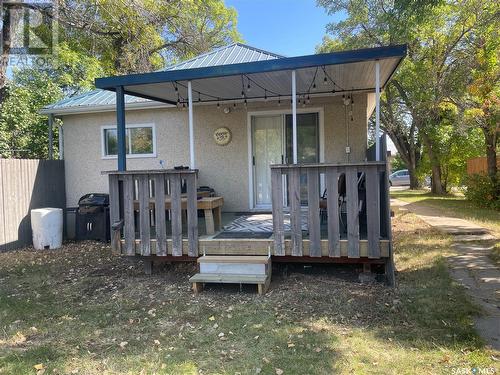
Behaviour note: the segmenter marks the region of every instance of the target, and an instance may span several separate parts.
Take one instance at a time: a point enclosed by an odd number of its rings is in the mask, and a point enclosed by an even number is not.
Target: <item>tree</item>
[[[181,0],[159,1],[135,1],[131,3],[120,0],[105,0],[97,2],[90,0],[66,0],[61,3],[58,19],[62,27],[62,37],[69,42],[72,49],[97,56],[108,74],[121,74],[141,72],[147,72],[164,67],[166,63],[191,57],[195,55],[240,39],[236,26],[237,12],[232,8],[227,8],[222,0]]]
[[[396,99],[392,101],[400,113],[404,113],[406,108],[411,118],[406,124],[404,133],[394,134],[391,137],[397,146],[402,138],[412,139],[416,136],[422,141],[429,160],[432,173],[432,192],[441,193],[446,191],[446,185],[443,181],[443,165],[440,158],[440,133],[438,128],[447,124],[442,117],[442,109],[445,104],[455,105],[464,94],[470,69],[467,65],[467,55],[471,52],[467,48],[469,39],[479,28],[493,24],[498,17],[498,4],[494,1],[465,0],[456,2],[446,1],[398,1],[394,2],[354,0],[321,0],[317,3],[323,6],[331,13],[342,11],[347,13],[347,19],[329,25],[328,31],[345,45],[357,47],[375,46],[400,43],[408,43],[408,57],[390,84],[395,90]],[[391,118],[390,107],[382,108],[385,127]]]
[[[38,113],[42,107],[60,99],[63,93],[56,83],[52,81],[47,73],[32,69],[15,73],[14,80],[7,85],[7,95],[2,107],[0,118],[0,157],[44,158],[48,157],[48,142],[47,117]]]
[[[481,131],[484,138],[485,152],[487,159],[488,175],[496,189],[497,199],[500,199],[500,181],[498,181],[497,155],[500,133],[500,66],[499,62],[500,38],[498,31],[498,25],[488,24],[481,28],[470,40],[472,74],[467,86],[467,93],[460,105],[464,109],[465,123],[472,127]]]

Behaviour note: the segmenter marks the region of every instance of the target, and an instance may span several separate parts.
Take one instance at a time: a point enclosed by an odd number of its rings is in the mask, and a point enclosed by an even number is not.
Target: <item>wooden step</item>
[[[241,263],[254,264],[267,264],[271,262],[271,258],[267,256],[219,256],[211,255],[213,256],[205,256],[207,255],[200,257],[197,260],[198,263],[238,263],[243,264]]]
[[[271,269],[271,262],[269,257],[263,256],[203,256],[198,259],[200,273],[205,274],[227,274],[250,275],[267,275]]]
[[[258,293],[262,295],[266,292],[269,286],[271,278],[271,274],[251,274],[217,273],[197,273],[188,280],[193,284],[193,291],[198,294],[202,289],[204,283],[220,283],[243,284],[257,284],[258,288]]]

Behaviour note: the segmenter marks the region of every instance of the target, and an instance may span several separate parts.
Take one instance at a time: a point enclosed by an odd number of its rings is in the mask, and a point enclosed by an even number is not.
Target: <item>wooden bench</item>
[[[206,235],[213,235],[215,232],[215,230],[220,230],[221,226],[221,210],[225,200],[221,197],[203,197],[197,200],[197,209],[204,211],[206,230]],[[181,197],[181,209],[185,212],[187,209],[187,197]],[[168,196],[166,196],[165,201],[165,209],[170,211],[171,207],[171,198]],[[149,204],[151,209],[155,209],[154,198],[151,198]],[[139,202],[136,200],[134,200],[134,209],[137,210],[139,209]]]
[[[270,284],[272,269],[270,256],[204,256],[197,259],[200,269],[199,273],[190,278],[194,292],[199,293],[202,289],[204,283],[220,283],[243,284],[256,284],[260,295],[265,294]]]

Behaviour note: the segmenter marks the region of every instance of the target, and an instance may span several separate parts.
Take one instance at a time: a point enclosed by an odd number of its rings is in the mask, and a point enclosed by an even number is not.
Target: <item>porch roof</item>
[[[390,46],[285,58],[279,58],[224,65],[184,68],[147,73],[108,77],[96,79],[96,87],[106,90],[114,91],[121,86],[126,94],[174,105],[187,103],[187,91],[188,81],[192,81],[193,101],[201,103],[208,102],[217,103],[285,98],[290,97],[292,92],[290,71],[296,70],[297,96],[304,97],[324,96],[363,91],[375,91],[375,63],[380,62],[380,86],[384,87],[406,54],[406,45]]]

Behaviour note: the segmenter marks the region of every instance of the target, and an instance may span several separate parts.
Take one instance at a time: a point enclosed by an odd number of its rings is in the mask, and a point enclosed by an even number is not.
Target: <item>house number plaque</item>
[[[220,127],[214,131],[214,139],[217,145],[224,146],[230,143],[231,141],[231,131],[226,127]]]

